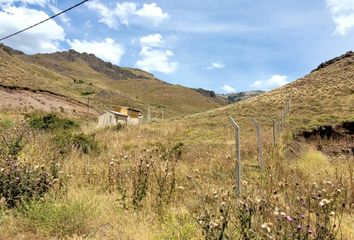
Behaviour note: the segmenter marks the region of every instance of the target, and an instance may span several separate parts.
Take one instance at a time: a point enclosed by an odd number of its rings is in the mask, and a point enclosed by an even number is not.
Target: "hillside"
[[[144,113],[149,105],[153,108],[153,114],[160,114],[161,108],[165,108],[165,116],[171,116],[183,115],[205,111],[220,106],[220,102],[216,101],[212,98],[198,93],[191,89],[176,85],[172,85],[157,79],[152,74],[136,69],[119,67],[107,62],[105,62],[91,54],[82,54],[72,50],[65,52],[59,52],[51,54],[39,54],[30,56],[2,45],[0,48],[0,64],[1,70],[0,83],[5,86],[12,86],[25,87],[39,90],[45,90],[62,95],[83,103],[89,102],[91,106],[99,111],[121,105],[126,105],[141,109]]]

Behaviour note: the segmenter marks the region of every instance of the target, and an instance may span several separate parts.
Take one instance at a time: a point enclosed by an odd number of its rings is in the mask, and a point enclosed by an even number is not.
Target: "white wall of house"
[[[124,125],[127,124],[127,117],[114,114],[110,112],[105,112],[99,116],[98,127],[102,127],[113,126],[117,125],[119,123]]]
[[[138,125],[140,123],[140,119],[138,118],[134,118],[128,117],[128,125]]]

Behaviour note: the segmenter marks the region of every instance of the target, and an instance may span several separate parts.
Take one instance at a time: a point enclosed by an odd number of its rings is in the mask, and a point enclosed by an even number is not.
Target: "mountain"
[[[163,107],[166,116],[172,116],[183,115],[200,112],[212,109],[225,104],[212,97],[204,95],[193,90],[182,86],[169,84],[156,78],[150,73],[138,69],[130,68],[120,67],[104,61],[91,54],[83,53],[79,53],[73,50],[48,54],[43,54],[27,55],[22,52],[12,49],[4,45],[0,45],[0,84],[4,87],[14,87],[27,88],[34,90],[48,91],[46,94],[56,94],[67,98],[80,104],[85,104],[89,103],[94,110],[99,111],[121,105],[125,105],[138,108],[145,112],[148,106],[152,107],[153,114],[160,114]],[[29,104],[29,108],[35,107]]]
[[[220,95],[215,93],[214,91],[202,89],[203,88],[199,88],[195,89],[192,89],[206,97],[214,99],[215,101],[221,103],[222,105],[229,104],[230,102],[229,100]]]
[[[264,93],[266,92],[264,91],[257,90],[253,91],[248,91],[236,93],[225,94],[219,95],[222,97],[228,100],[229,102],[234,103],[245,100],[249,99],[253,97],[255,97]]]

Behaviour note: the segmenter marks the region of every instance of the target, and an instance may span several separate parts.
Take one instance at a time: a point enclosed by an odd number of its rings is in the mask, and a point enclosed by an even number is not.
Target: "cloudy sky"
[[[193,87],[200,87],[222,93],[258,89],[269,90],[287,83],[305,75],[322,62],[354,48],[354,0],[219,0],[162,0],[144,1],[90,0],[89,2],[58,18],[50,21],[4,42],[6,44],[29,54],[60,51],[74,49],[80,52],[90,52],[105,60],[121,66],[137,67],[153,73],[157,77],[168,82]],[[0,38],[42,20],[59,11],[75,4],[80,0],[0,0]]]

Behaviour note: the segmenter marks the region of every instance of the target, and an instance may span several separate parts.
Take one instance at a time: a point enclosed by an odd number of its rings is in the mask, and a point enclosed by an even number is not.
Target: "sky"
[[[221,93],[227,93],[254,90],[270,90],[295,80],[307,74],[322,62],[342,54],[354,48],[354,0],[217,0],[165,0],[143,1],[92,0],[57,18],[2,42],[27,54],[48,53],[73,49],[79,52],[92,53],[104,60],[122,66],[138,68],[151,72],[158,78],[167,82],[195,88],[202,88]],[[78,0],[0,0],[0,38],[29,26],[79,2]]]

